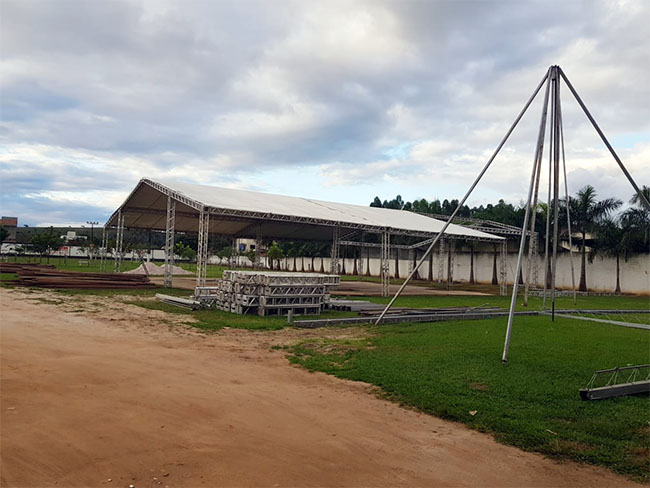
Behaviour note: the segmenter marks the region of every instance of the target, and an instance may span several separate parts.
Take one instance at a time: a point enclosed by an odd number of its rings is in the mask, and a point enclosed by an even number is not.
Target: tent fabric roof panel
[[[322,227],[338,225],[342,227],[361,228],[365,227],[393,229],[416,235],[438,234],[445,222],[412,212],[323,201],[312,199],[209,186],[159,180],[143,179],[120,208],[126,213],[125,226],[164,229],[165,219],[161,214],[166,212],[167,194],[172,194],[178,201],[176,205],[176,229],[180,231],[196,231],[198,208],[205,207],[211,212],[211,231],[218,227],[218,233],[235,235],[249,226],[250,222],[268,216],[269,220],[284,220],[267,227],[265,235],[269,237],[281,238],[285,235],[298,235],[295,225],[312,227],[311,232],[305,227],[306,233],[317,238],[319,226],[329,237],[331,230]],[[446,230],[447,234],[454,236],[490,240],[501,240],[502,237],[452,224]],[[240,215],[244,221],[250,213],[256,214],[248,224],[231,221]],[[114,215],[108,220],[107,225],[115,225]],[[154,216],[145,216],[149,212],[158,214]],[[301,220],[292,223],[292,219]]]

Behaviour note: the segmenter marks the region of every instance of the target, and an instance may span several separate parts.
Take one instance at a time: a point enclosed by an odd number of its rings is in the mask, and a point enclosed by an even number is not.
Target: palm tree
[[[581,236],[581,269],[579,287],[579,291],[587,291],[586,278],[586,235],[589,233],[595,233],[599,224],[603,222],[611,213],[622,205],[622,201],[615,198],[609,198],[599,201],[596,198],[597,194],[595,189],[591,185],[587,185],[578,191],[575,198],[569,198],[569,203],[571,212],[572,226]]]
[[[642,252],[647,252],[650,242],[650,212],[643,204],[637,193],[635,193],[629,202],[635,206],[626,210],[621,217],[621,223],[630,242],[630,246],[633,251]],[[650,187],[643,185],[641,192],[645,195],[646,199],[650,199]]]

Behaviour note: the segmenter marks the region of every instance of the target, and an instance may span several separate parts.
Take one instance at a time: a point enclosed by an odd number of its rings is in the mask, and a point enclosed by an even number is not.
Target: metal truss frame
[[[198,245],[197,260],[196,285],[198,287],[205,286],[207,272],[208,250],[209,229],[210,223],[209,219],[210,214],[202,210],[199,214]]]
[[[266,220],[281,222],[298,223],[330,227],[337,227],[348,230],[342,239],[348,239],[360,231],[380,234],[384,232],[388,232],[393,235],[403,235],[415,237],[435,238],[436,233],[412,231],[366,224],[353,223],[314,218],[242,210],[211,207],[203,204],[154,181],[146,179],[142,179],[126,200],[126,201],[143,185],[148,185],[163,194],[199,212],[204,209],[213,216],[226,217],[244,221],[257,220],[261,223]],[[120,209],[125,213],[131,212],[164,215],[165,211],[161,209],[153,209],[138,207],[124,208],[123,204],[106,222],[106,226],[112,226]],[[459,236],[459,238],[481,241],[493,242],[495,239],[467,236]],[[196,217],[197,213],[189,212],[178,212],[177,216]],[[247,229],[252,230],[257,223],[252,223]],[[138,228],[136,225],[129,228]]]
[[[507,241],[503,241],[501,245],[500,252],[500,265],[499,272],[500,296],[506,296],[508,292],[507,291]],[[514,283],[518,282],[519,276],[514,276]]]
[[[118,214],[118,223],[116,231],[116,242],[114,260],[114,272],[118,274],[121,270],[122,252],[123,247],[124,225],[124,215],[119,209]]]
[[[447,240],[448,239],[442,238],[439,241],[439,245],[437,259],[437,281],[441,284],[444,280],[445,256],[446,252]]]
[[[100,251],[100,269],[101,271],[105,271],[106,266],[107,248],[107,244],[106,227],[103,227],[102,234],[102,243]]]
[[[170,195],[168,195],[167,202],[167,213],[165,237],[165,258],[164,281],[164,287],[172,287],[173,281],[174,251],[175,226],[176,208],[176,200]]]
[[[453,286],[454,273],[455,257],[455,240],[449,240],[447,248],[447,289],[451,289]]]
[[[387,297],[390,293],[390,274],[389,270],[390,262],[390,233],[385,232],[382,233],[381,254],[381,259],[380,268],[382,289],[381,290],[382,297]]]
[[[262,246],[262,237],[261,224],[257,224],[257,232],[255,241],[256,243],[255,253],[253,267],[256,269],[260,269],[262,266],[262,256],[261,252]]]
[[[518,227],[489,220],[469,217],[460,217],[456,216],[454,223],[475,230],[497,235],[521,235],[522,229]],[[448,221],[450,216],[441,214],[430,214],[418,212],[418,214],[439,220]],[[527,231],[527,235],[536,234],[536,232]]]
[[[330,272],[333,274],[339,274],[339,260],[341,240],[340,237],[340,227],[335,226],[333,230],[333,234],[331,252]]]

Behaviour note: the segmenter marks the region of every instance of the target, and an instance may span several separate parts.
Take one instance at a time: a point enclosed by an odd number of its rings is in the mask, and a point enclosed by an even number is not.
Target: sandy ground
[[[182,324],[187,318],[125,304],[114,298],[66,297],[49,293],[0,290],[1,403],[0,486],[113,486],[117,487],[276,486],[621,486],[633,484],[603,469],[555,461],[496,443],[490,436],[471,431],[462,426],[405,409],[378,397],[369,385],[344,381],[319,373],[311,373],[290,365],[281,351],[271,349],[272,345],[289,343],[316,335],[364,335],[360,328],[329,331],[288,330],[258,333],[230,329],[208,335]]]

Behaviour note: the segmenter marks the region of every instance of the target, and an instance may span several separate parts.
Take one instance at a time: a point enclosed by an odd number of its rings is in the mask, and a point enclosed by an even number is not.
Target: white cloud
[[[650,182],[650,70],[647,2],[578,1],[561,3],[529,2],[234,2],[34,2],[4,0],[0,26],[1,153],[0,170],[3,212],[52,216],[38,221],[64,221],[71,204],[110,214],[117,193],[126,196],[141,176],[289,192],[286,183],[309,173],[309,185],[299,193],[372,200],[375,192],[398,192],[406,199],[421,197],[459,198],[485,163],[549,65],[560,63],[607,135],[640,185]],[[604,195],[629,199],[626,183],[566,88],[562,92],[572,192],[589,181]],[[537,99],[477,190],[476,201],[501,197],[517,203],[525,194],[540,112]]]

